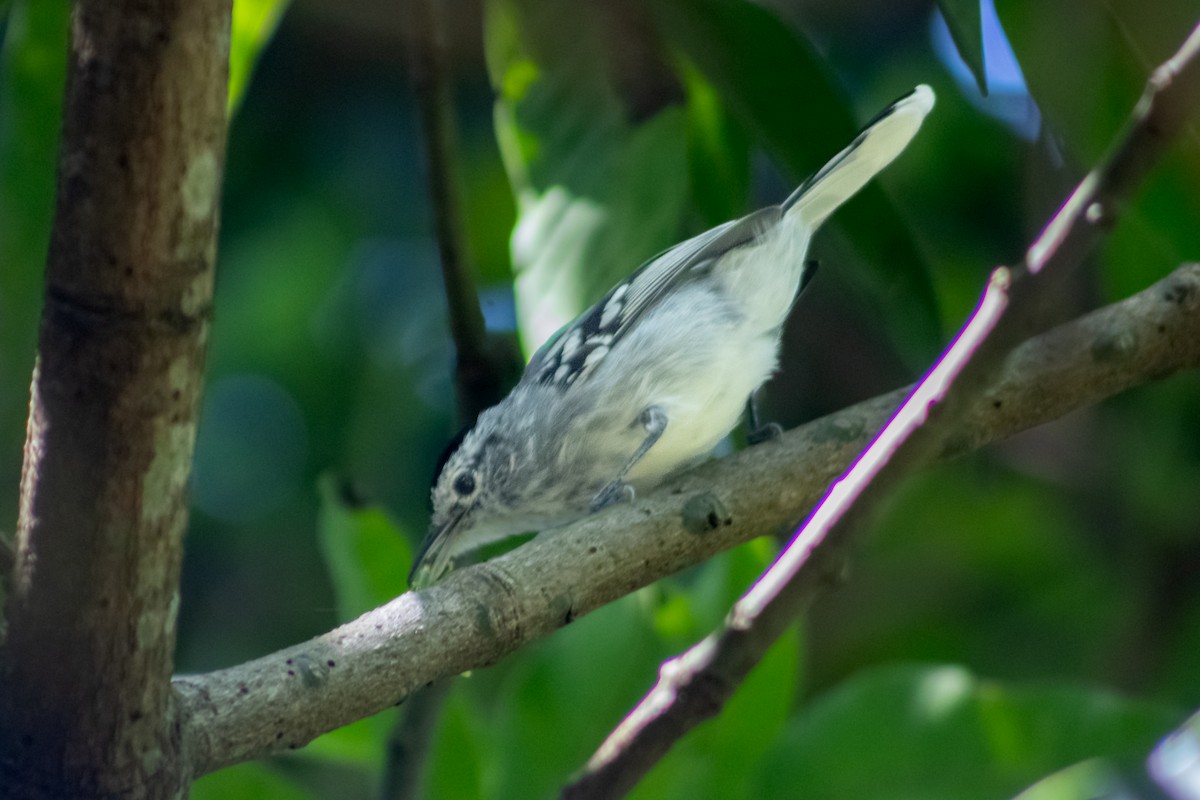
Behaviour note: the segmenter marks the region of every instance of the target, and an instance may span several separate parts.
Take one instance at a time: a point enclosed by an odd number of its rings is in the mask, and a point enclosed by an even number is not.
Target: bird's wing
[[[570,386],[591,372],[617,342],[631,330],[645,313],[682,282],[703,271],[714,261],[729,250],[754,240],[782,217],[780,206],[772,206],[719,226],[676,245],[652,258],[598,302],[550,338],[535,354],[526,369],[524,380],[563,387]]]

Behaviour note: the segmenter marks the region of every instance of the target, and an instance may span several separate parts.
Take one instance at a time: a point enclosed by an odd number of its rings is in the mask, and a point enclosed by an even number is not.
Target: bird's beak
[[[451,569],[455,550],[453,546],[461,527],[461,523],[469,510],[470,506],[465,506],[454,512],[442,526],[431,526],[415,558],[408,578],[410,587],[415,590],[423,589],[435,583]]]

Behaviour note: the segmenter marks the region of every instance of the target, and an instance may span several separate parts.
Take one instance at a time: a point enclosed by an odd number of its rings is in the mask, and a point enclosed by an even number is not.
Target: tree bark
[[[22,478],[17,550],[6,610],[8,631],[0,662],[0,797],[151,798],[185,795],[188,778],[170,684],[186,500],[211,308],[220,186],[224,160],[231,0],[76,0],[73,11],[56,204]]]

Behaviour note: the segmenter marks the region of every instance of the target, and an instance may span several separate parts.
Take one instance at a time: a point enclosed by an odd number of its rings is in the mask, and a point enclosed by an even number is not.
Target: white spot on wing
[[[620,315],[624,308],[623,299],[629,288],[629,284],[622,284],[615,290],[613,294],[606,303],[602,312],[600,322],[600,328],[604,329],[611,327],[616,318]]]
[[[567,360],[571,359],[582,344],[582,336],[579,330],[577,329],[570,332],[563,343],[561,352],[563,360]]]
[[[609,352],[609,348],[604,346],[597,347],[588,354],[584,362],[584,370],[590,369],[600,362]]]

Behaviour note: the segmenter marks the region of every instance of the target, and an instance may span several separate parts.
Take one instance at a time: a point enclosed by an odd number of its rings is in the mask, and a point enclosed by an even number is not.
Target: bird
[[[734,428],[759,388],[777,368],[783,324],[816,266],[805,259],[812,236],[828,216],[899,155],[913,139],[936,100],[932,88],[922,84],[885,108],[846,146],[783,201],[694,236],[654,256],[546,342],[532,357],[515,387],[500,403],[484,411],[445,461],[433,485],[431,525],[414,561],[408,580],[418,590],[443,578],[460,555],[512,535],[550,530],[651,489],[703,459]]]

